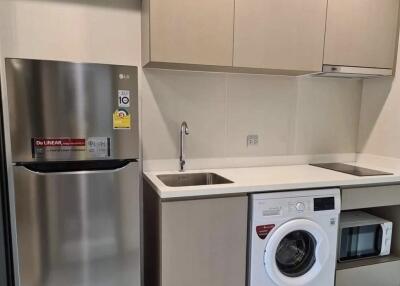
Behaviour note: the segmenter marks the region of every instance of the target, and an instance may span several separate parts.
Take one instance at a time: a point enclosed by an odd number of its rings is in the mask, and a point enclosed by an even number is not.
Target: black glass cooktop
[[[340,172],[357,176],[375,176],[390,175],[394,175],[391,173],[389,173],[371,169],[340,163],[324,163],[320,164],[309,164],[312,166],[319,167],[331,170]]]

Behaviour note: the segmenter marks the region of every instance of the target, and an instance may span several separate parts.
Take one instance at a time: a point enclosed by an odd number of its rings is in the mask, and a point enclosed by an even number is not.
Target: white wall
[[[188,158],[235,157],[333,153],[353,153],[356,149],[361,90],[362,86],[360,81],[329,79],[294,78],[259,75],[225,74],[194,72],[149,70],[141,77],[143,149],[145,159],[163,159],[176,158],[178,153],[178,131],[181,120],[187,120],[191,131],[188,141],[188,153]],[[140,65],[140,0],[88,0],[84,1],[58,0],[0,0],[0,39],[4,56],[135,65]],[[260,141],[258,147],[246,147],[247,134],[258,134]]]
[[[393,78],[386,78],[365,80],[363,89],[360,122],[358,145],[358,152],[363,153],[400,158],[400,68],[400,53],[397,58],[397,75]]]

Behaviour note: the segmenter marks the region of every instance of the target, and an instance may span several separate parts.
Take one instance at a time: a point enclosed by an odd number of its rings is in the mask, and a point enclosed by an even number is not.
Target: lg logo
[[[120,80],[125,79],[130,79],[130,75],[128,74],[124,74],[120,73],[119,75],[119,79],[122,79]]]

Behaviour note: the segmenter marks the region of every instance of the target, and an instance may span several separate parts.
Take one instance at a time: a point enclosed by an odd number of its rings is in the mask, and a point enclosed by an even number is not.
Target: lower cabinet
[[[336,286],[400,286],[400,260],[394,261],[381,263],[346,269],[336,271]]]
[[[144,194],[145,222],[144,220],[145,237],[144,241],[145,247],[145,286],[152,286],[244,286],[246,282],[247,212],[248,204],[247,196],[235,197],[201,199],[181,201],[160,201],[156,195],[151,195],[145,185]]]
[[[341,193],[342,197],[342,211],[347,210],[361,209],[370,208],[392,206],[400,205],[400,184],[395,184],[391,185],[375,186],[353,187],[349,187],[343,188]]]
[[[162,286],[217,286],[221,285],[240,286],[245,285],[246,262],[247,205],[247,197],[238,197],[236,198],[225,198],[162,203],[161,248],[161,276]]]
[[[392,184],[390,185],[378,185],[351,187],[342,188],[342,211],[353,210],[361,210],[393,222],[391,253],[390,255],[344,262],[337,264],[336,279],[336,286],[400,286],[400,189],[400,184]]]

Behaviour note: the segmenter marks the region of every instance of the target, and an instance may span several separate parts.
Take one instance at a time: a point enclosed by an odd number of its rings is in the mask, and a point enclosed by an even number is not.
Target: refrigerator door
[[[6,59],[6,79],[7,83],[11,130],[12,152],[14,162],[44,161],[58,161],[110,159],[130,159],[139,158],[138,90],[137,67],[112,65],[75,63],[19,59]]]
[[[29,166],[30,170],[23,166],[14,166],[17,228],[17,240],[19,256],[19,273],[21,286],[106,286],[114,285],[123,286],[140,286],[141,273],[140,258],[140,217],[139,168],[138,163],[123,161],[118,169],[97,171],[79,171],[77,165],[73,171],[52,173],[42,169],[45,173],[35,172],[35,166]]]

